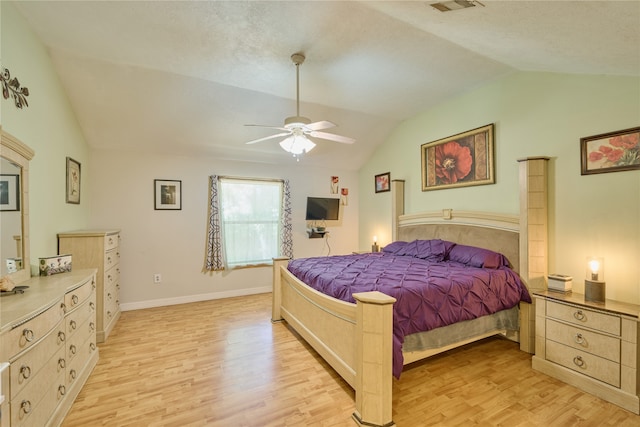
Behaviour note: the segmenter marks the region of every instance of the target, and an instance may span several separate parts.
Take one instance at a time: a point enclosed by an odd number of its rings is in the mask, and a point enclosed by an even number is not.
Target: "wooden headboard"
[[[520,271],[520,260],[519,217],[515,215],[506,215],[482,212],[464,211],[454,211],[450,209],[445,209],[437,212],[427,212],[400,216],[398,220],[397,240],[410,241],[417,239],[441,239],[461,244],[486,248],[503,254],[507,257],[515,271]]]

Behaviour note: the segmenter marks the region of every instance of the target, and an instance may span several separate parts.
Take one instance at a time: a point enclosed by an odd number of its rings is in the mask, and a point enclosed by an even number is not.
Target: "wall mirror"
[[[29,162],[35,154],[33,150],[16,138],[0,128],[0,264],[0,277],[9,276],[14,283],[18,284],[30,278],[31,274],[30,260],[28,187],[29,183]]]

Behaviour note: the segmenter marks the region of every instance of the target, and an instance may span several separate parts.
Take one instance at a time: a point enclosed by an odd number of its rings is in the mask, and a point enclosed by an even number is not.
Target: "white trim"
[[[128,303],[122,303],[120,306],[121,311],[127,311],[150,308],[182,304],[205,301],[219,299],[273,292],[272,291],[272,286],[271,285],[263,287],[235,290],[211,293],[159,299]]]
[[[519,215],[500,214],[484,212],[464,211],[455,211],[452,209],[444,209],[441,211],[402,215],[399,218],[399,227],[432,224],[451,224],[481,226],[489,228],[499,229],[514,232],[519,232]]]

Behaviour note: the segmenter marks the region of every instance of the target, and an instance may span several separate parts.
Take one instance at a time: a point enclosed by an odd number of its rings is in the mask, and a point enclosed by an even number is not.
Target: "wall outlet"
[[[154,273],[153,279],[154,283],[159,284],[157,283],[161,283],[162,279],[161,274],[157,273],[155,275]]]

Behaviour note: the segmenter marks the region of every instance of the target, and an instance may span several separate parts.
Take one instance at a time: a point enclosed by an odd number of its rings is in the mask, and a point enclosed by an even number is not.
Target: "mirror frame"
[[[29,183],[29,161],[34,157],[35,153],[32,149],[10,134],[4,131],[0,125],[0,156],[12,162],[21,167],[20,199],[22,226],[22,248],[23,268],[14,273],[7,274],[5,277],[9,277],[16,285],[31,278],[30,251],[29,224],[29,193],[28,189]]]

